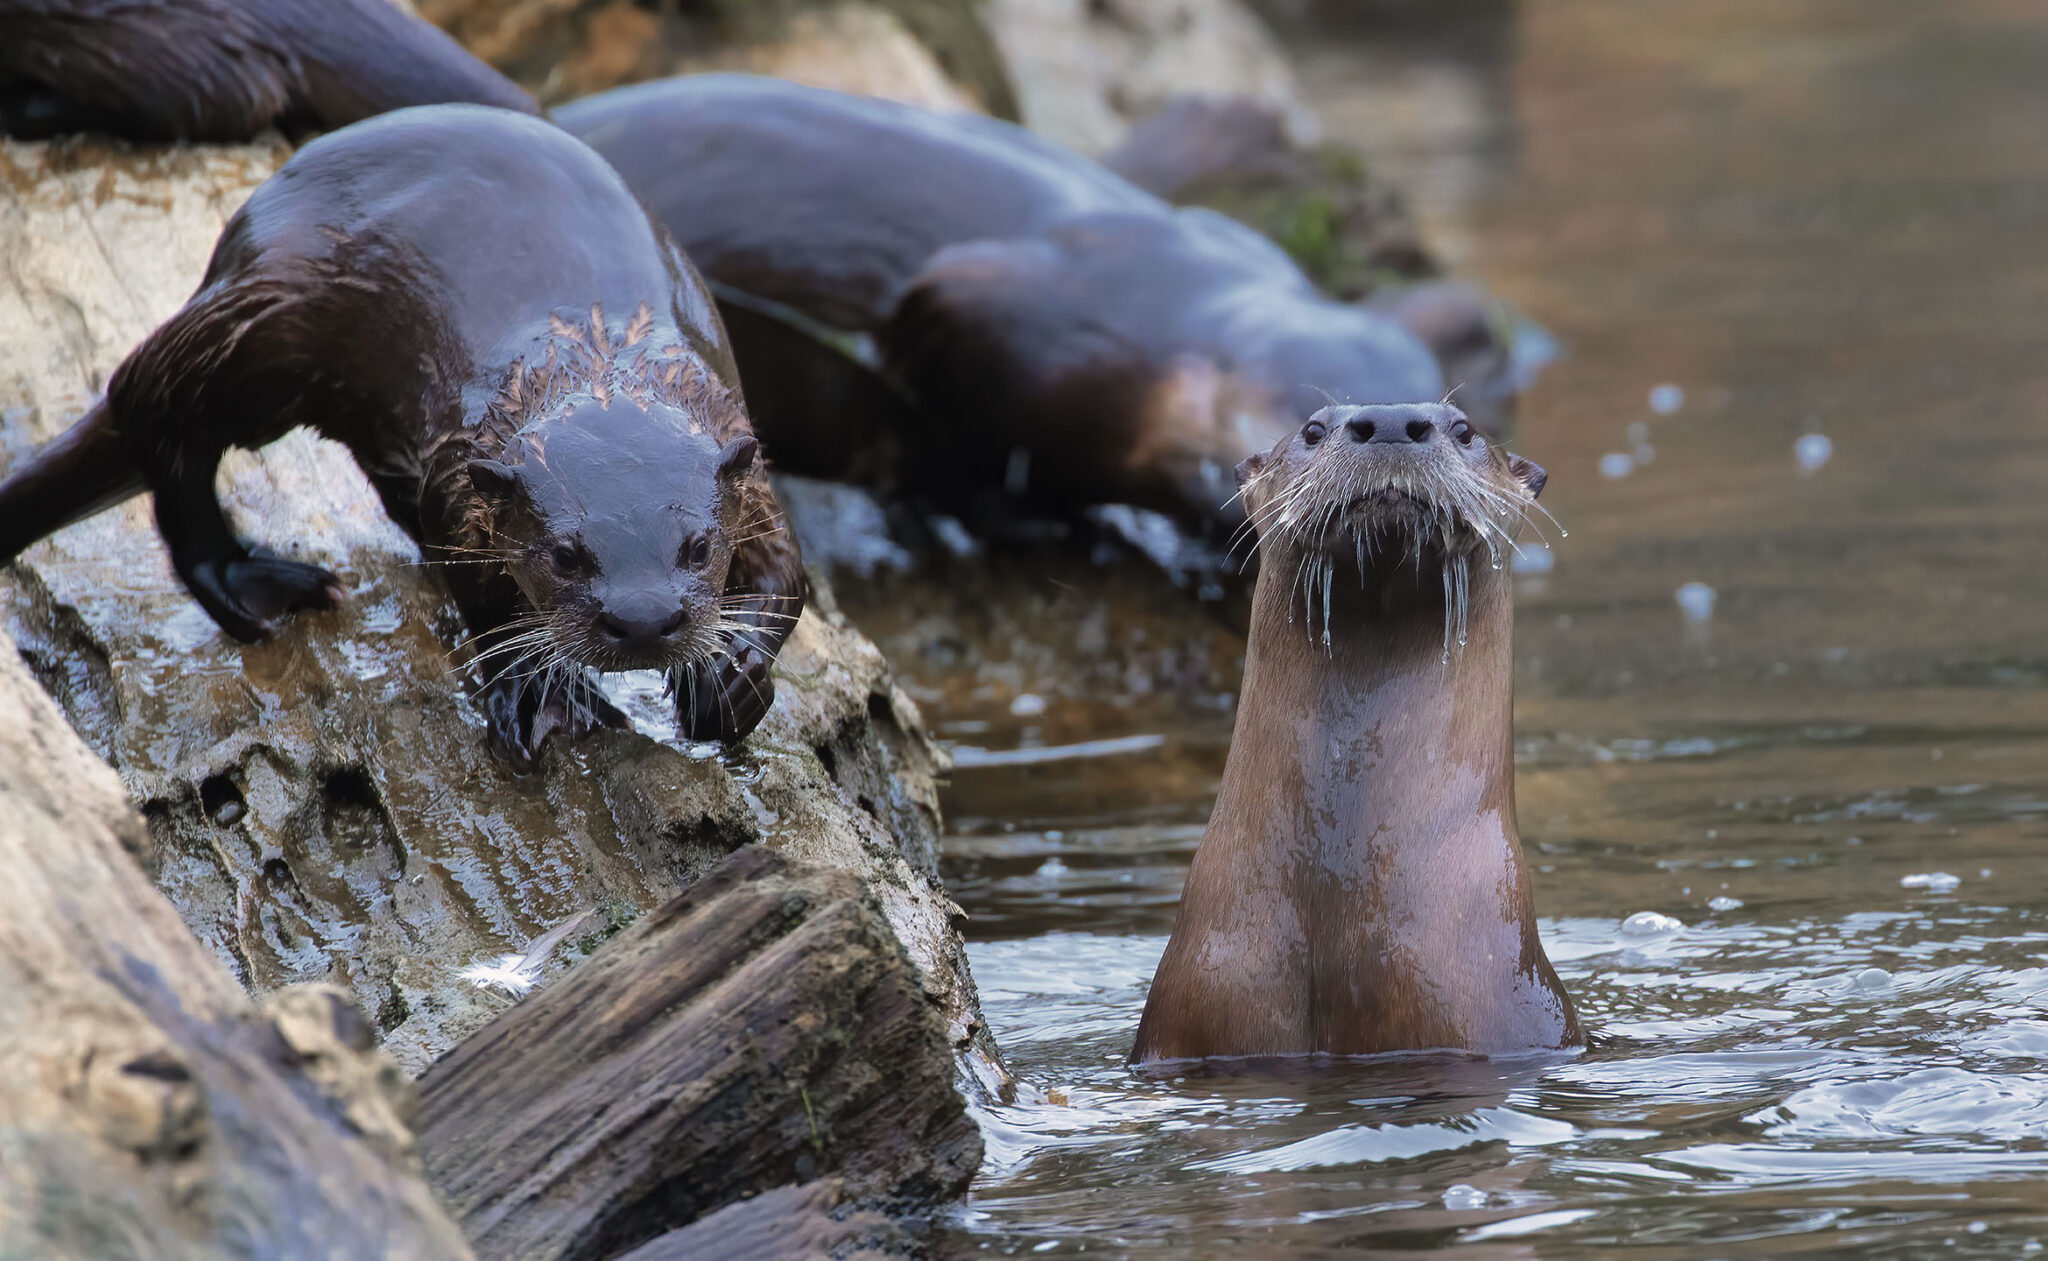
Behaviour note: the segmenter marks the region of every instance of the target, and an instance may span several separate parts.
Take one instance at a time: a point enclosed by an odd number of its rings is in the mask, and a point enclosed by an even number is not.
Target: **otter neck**
[[[1258,584],[1236,740],[1273,751],[1269,757],[1232,757],[1216,810],[1220,816],[1242,809],[1261,813],[1298,808],[1296,818],[1235,818],[1229,831],[1259,846],[1315,846],[1316,852],[1290,855],[1303,874],[1319,869],[1353,892],[1391,880],[1438,880],[1462,864],[1442,862],[1446,845],[1514,846],[1511,710],[1512,706],[1512,600],[1507,571],[1494,568],[1483,551],[1463,558],[1466,584],[1465,643],[1459,644],[1456,618],[1447,625],[1444,583],[1433,563],[1359,570],[1340,560],[1333,570],[1327,617],[1320,590],[1305,600],[1293,557],[1270,556]],[[1300,793],[1274,793],[1268,785],[1234,784],[1232,773],[1269,776],[1275,768],[1303,768]]]

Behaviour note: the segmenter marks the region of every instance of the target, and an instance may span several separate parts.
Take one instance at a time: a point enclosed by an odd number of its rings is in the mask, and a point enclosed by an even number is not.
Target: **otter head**
[[[745,531],[756,497],[748,493],[758,475],[757,440],[744,434],[722,442],[693,428],[678,410],[659,404],[644,409],[615,397],[609,408],[593,402],[518,433],[500,458],[472,460],[468,478],[488,510],[497,554],[535,612],[520,632],[557,653],[599,670],[670,669],[710,657],[726,645],[722,600],[735,541]]]
[[[1303,564],[1355,560],[1363,581],[1372,569],[1452,563],[1483,551],[1497,566],[1542,489],[1547,475],[1539,465],[1494,446],[1473,427],[1463,412],[1447,403],[1330,406],[1320,409],[1266,453],[1250,456],[1238,466],[1238,478],[1266,565],[1280,560]]]

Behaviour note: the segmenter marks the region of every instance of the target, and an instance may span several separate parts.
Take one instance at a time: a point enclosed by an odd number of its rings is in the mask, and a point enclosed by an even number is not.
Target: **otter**
[[[535,98],[471,54],[438,28],[382,0],[0,0],[0,131],[20,139],[43,139],[72,132],[95,131],[143,141],[240,141],[274,125],[290,132],[332,129],[401,107],[438,103],[477,103],[539,114]]]
[[[1330,406],[1237,471],[1261,556],[1239,712],[1217,802],[1187,876],[1177,921],[1149,992],[1132,1055],[1137,1062],[1216,1056],[1347,1055],[1442,1049],[1497,1053],[1583,1044],[1578,1018],[1540,944],[1515,817],[1512,753],[1512,603],[1507,559],[1515,532],[1545,483],[1541,467],[1494,447],[1452,405]]]
[[[620,88],[557,109],[555,119],[602,152],[672,231],[713,284],[729,317],[762,438],[790,470],[833,477],[848,445],[816,432],[858,394],[845,360],[855,357],[891,385],[863,415],[892,452],[896,487],[942,499],[997,491],[1055,513],[1110,502],[1152,509],[1217,538],[1241,521],[1228,469],[1304,421],[1328,391],[1344,402],[1377,403],[1439,397],[1443,379],[1427,348],[1392,318],[1323,297],[1282,250],[1256,232],[1209,210],[1176,209],[1095,163],[1011,124],[740,75],[706,75]],[[793,321],[816,335],[790,337]]]
[[[770,488],[719,316],[690,265],[597,153],[546,121],[484,106],[440,105],[398,110],[309,143],[253,193],[225,227],[197,293],[115,369],[102,400],[78,423],[0,482],[0,564],[52,531],[146,489],[176,573],[224,632],[245,643],[272,638],[290,613],[330,608],[344,593],[334,573],[242,542],[222,515],[214,474],[226,447],[256,448],[302,425],[349,447],[395,521],[422,544],[472,631],[490,748],[519,771],[532,769],[550,736],[625,723],[584,670],[664,669],[675,692],[680,729],[692,739],[739,740],[759,723],[774,695],[768,667],[808,594],[799,553]]]

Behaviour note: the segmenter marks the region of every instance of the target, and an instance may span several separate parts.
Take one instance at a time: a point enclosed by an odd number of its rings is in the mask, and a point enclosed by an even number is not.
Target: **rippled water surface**
[[[1598,1042],[1588,1054],[1517,1062],[1393,1061],[1151,1079],[1122,1065],[1226,751],[1239,641],[1173,596],[1085,572],[1046,576],[1029,607],[937,598],[892,621],[886,600],[856,614],[882,637],[962,756],[950,794],[948,873],[967,911],[987,1014],[1025,1089],[985,1117],[991,1156],[952,1248],[1188,1256],[1449,1249],[1476,1256],[2026,1255],[2048,1240],[2048,938],[2048,423],[2048,8],[2028,0],[1531,0],[1458,5],[1473,21],[1455,32],[1301,33],[1304,73],[1326,119],[1415,191],[1432,230],[1461,265],[1556,332],[1569,352],[1525,402],[1517,445],[1552,470],[1546,502],[1570,530],[1547,573],[1518,578],[1518,799],[1549,950]]]

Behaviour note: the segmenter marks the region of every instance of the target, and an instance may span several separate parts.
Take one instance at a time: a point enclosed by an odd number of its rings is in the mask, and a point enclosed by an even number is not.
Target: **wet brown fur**
[[[1353,1055],[1430,1050],[1506,1053],[1583,1044],[1577,1017],[1538,940],[1531,884],[1515,824],[1512,741],[1512,595],[1499,533],[1478,514],[1517,524],[1543,482],[1540,468],[1486,445],[1453,407],[1327,408],[1309,421],[1319,436],[1292,435],[1240,470],[1262,557],[1238,716],[1220,793],[1185,883],[1176,927],[1153,981],[1132,1056],[1141,1062],[1215,1056]],[[1468,597],[1461,643],[1445,608],[1456,592]]]

